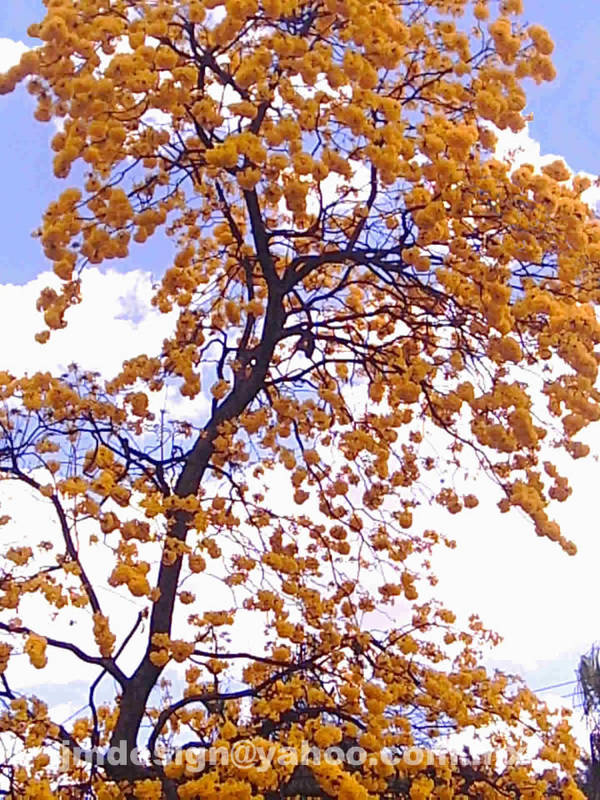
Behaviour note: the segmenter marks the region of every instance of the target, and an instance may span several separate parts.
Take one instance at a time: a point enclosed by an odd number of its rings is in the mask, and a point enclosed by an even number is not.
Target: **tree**
[[[133,353],[117,376],[99,376],[74,365],[67,374],[0,375],[3,475],[46,503],[49,526],[4,549],[1,589],[2,737],[15,751],[2,767],[12,797],[242,798],[280,791],[294,769],[285,759],[262,770],[221,763],[199,773],[173,755],[158,758],[161,743],[184,752],[248,741],[285,747],[305,740],[323,747],[349,737],[372,754],[469,728],[489,733],[493,747],[523,746],[537,734],[551,772],[537,773],[529,762],[466,784],[459,768],[400,769],[414,799],[432,796],[542,797],[550,780],[563,798],[580,797],[573,778],[577,751],[566,719],[557,718],[518,681],[480,668],[477,648],[494,638],[475,616],[463,632],[443,605],[418,599],[420,562],[443,536],[412,521],[430,475],[454,465],[474,466],[498,488],[501,512],[520,507],[538,532],[575,553],[550,516],[548,504],[568,498],[570,488],[551,455],[553,446],[578,459],[589,450],[575,435],[598,416],[597,367],[600,228],[581,196],[589,184],[558,161],[538,171],[495,158],[496,130],[523,128],[524,79],[552,79],[551,42],[545,30],[519,22],[520,1],[412,0],[45,0],[46,18],[28,31],[42,43],[0,80],[2,93],[24,81],[37,102],[36,119],[61,123],[53,139],[55,176],[74,181],[46,211],[38,236],[57,278],[38,298],[46,327],[37,337],[41,345],[67,322],[69,308],[79,302],[85,268],[170,242],[174,258],[158,283],[152,303],[173,321],[160,353]],[[18,691],[20,651],[42,672],[62,653],[89,679],[88,707],[75,722],[57,724],[43,700]],[[343,800],[383,793],[393,769],[377,757],[357,771],[327,764],[317,771],[322,790]],[[437,485],[430,498],[454,514],[474,506],[479,498]],[[377,633],[372,611],[406,615]],[[181,398],[171,413],[159,413],[164,386]],[[57,768],[53,742],[73,753],[69,767]],[[109,747],[124,749],[117,764],[102,758]],[[88,762],[75,760],[79,747],[89,750]]]
[[[585,761],[585,768],[581,777],[581,782],[586,797],[596,800],[600,796],[599,763],[599,733],[598,716],[600,680],[600,651],[595,644],[588,653],[581,656],[577,671],[577,679],[579,694],[582,701],[583,710],[591,730],[590,735],[590,752]]]

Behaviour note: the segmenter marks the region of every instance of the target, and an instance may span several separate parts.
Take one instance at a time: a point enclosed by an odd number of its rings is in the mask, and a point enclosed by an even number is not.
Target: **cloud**
[[[9,38],[0,37],[0,73],[7,72],[13,66],[18,63],[22,54],[30,49],[27,45],[20,41],[16,41]]]
[[[36,309],[36,301],[42,288],[58,283],[53,274],[47,271],[24,285],[5,284],[0,289],[0,335],[4,343],[2,367],[17,374],[39,370],[62,371],[71,363],[76,363],[88,369],[96,370],[108,377],[116,372],[124,359],[146,352],[159,352],[163,339],[171,328],[172,320],[149,305],[153,292],[151,275],[138,269],[125,273],[93,268],[85,271],[82,277],[82,303],[68,311],[68,327],[54,333],[48,344],[41,346],[33,339],[34,333],[44,327],[43,318]]]
[[[573,470],[574,495],[556,515],[567,537],[574,539],[580,549],[576,557],[568,557],[555,543],[536,537],[531,522],[516,510],[500,516],[487,495],[486,488],[479,483],[482,502],[478,509],[451,519],[434,519],[438,530],[457,539],[457,550],[437,553],[433,559],[434,571],[441,577],[435,592],[450,606],[464,616],[477,611],[487,625],[501,634],[505,640],[490,654],[491,660],[515,672],[528,672],[543,668],[545,664],[563,658],[571,660],[574,654],[586,651],[596,635],[586,610],[594,600],[596,566],[600,557],[600,539],[594,529],[594,474],[589,465]],[[565,667],[563,681],[573,677]]]
[[[520,131],[515,133],[507,129],[502,131],[492,126],[497,137],[496,156],[502,159],[508,159],[516,167],[525,163],[530,163],[538,170],[543,166],[558,160],[566,160],[559,154],[542,153],[542,144],[530,136],[528,124]],[[600,206],[600,186],[593,185],[583,193],[583,200],[596,212]],[[576,172],[569,168],[572,174],[587,177],[594,184],[597,178],[595,174],[584,172]]]

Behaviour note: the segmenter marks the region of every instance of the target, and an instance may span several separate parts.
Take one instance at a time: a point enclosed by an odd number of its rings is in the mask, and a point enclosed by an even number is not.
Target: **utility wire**
[[[547,691],[552,689],[561,688],[566,686],[571,685],[577,682],[577,679],[572,679],[572,680],[560,683],[539,688],[532,690],[536,693]],[[567,696],[569,695],[564,695]]]

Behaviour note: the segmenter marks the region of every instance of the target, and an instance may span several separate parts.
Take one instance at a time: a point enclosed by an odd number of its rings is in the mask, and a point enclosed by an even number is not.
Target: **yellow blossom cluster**
[[[111,586],[119,586],[124,584],[135,597],[150,595],[151,589],[147,576],[151,566],[145,562],[141,562],[136,564],[130,563],[119,562],[112,572],[108,581]]]
[[[45,638],[34,634],[30,634],[27,639],[24,648],[25,653],[27,654],[32,665],[37,669],[43,669],[47,664],[47,660],[46,651],[47,643]]]
[[[94,627],[93,625],[94,638],[99,648],[101,655],[106,658],[110,657],[113,652],[116,636],[111,632],[108,619],[100,613],[94,613]]]

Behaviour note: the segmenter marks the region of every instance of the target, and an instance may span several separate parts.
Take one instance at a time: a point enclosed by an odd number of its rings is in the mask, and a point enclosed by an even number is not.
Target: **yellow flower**
[[[24,651],[29,657],[31,664],[37,669],[43,669],[47,664],[46,650],[47,644],[46,639],[31,632],[28,637],[25,644]]]

